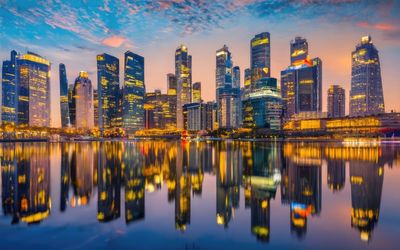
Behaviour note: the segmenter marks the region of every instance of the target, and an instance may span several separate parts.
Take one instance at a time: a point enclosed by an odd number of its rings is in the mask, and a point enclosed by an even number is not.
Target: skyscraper
[[[69,110],[68,93],[68,84],[66,72],[66,68],[64,64],[60,63],[59,66],[59,71],[60,91],[60,104],[61,124],[62,128],[65,128],[71,126]]]
[[[18,55],[16,61],[16,79],[18,102],[17,108],[18,120],[18,124],[22,125],[44,127],[48,127],[50,124],[50,62],[42,57],[29,51],[28,54]]]
[[[322,112],[322,62],[319,58],[309,59],[307,41],[303,38],[296,37],[294,41],[291,41],[291,65],[285,70],[281,71],[281,89],[283,101],[284,115],[286,118],[290,118],[293,114],[298,114],[302,112]]]
[[[341,117],[345,116],[345,91],[341,86],[337,85],[331,85],[328,90],[328,108],[327,106],[328,113],[328,117],[335,117],[333,118]]]
[[[125,69],[123,103],[123,126],[128,133],[131,133],[137,130],[140,130],[144,128],[144,106],[145,90],[144,67],[144,58],[141,56],[129,51],[125,52]]]
[[[356,47],[356,50],[352,52],[352,75],[350,97],[350,116],[362,116],[383,113],[385,112],[383,92],[379,57],[378,52],[371,40],[371,36],[364,36]]]
[[[232,71],[232,65],[231,54],[228,47],[225,44],[222,48],[216,51],[216,90],[217,108],[218,112],[217,115],[218,123],[220,128],[234,128],[239,126],[240,91],[240,87],[233,86]]]
[[[10,54],[10,60],[3,61],[2,70],[2,96],[1,119],[3,123],[10,123],[14,124],[17,120],[17,87],[15,81],[16,58],[17,54],[13,49]]]
[[[188,54],[188,50],[186,46],[182,45],[176,49],[175,56],[175,74],[177,82],[177,110],[176,114],[177,118],[177,128],[182,130],[184,126],[183,121],[183,109],[182,111],[183,105],[191,102],[191,98],[192,96],[191,92],[192,88],[192,57]]]
[[[82,128],[89,129],[94,127],[94,118],[93,95],[93,89],[91,81],[88,77],[88,73],[84,71],[81,71],[75,81],[73,97],[73,105],[75,109],[75,128]]]
[[[168,112],[165,117],[166,128],[172,129],[176,128],[177,122],[177,118],[176,114],[177,110],[177,80],[175,75],[171,73],[167,74],[167,86],[168,106]]]
[[[252,74],[252,85],[261,78],[270,77],[271,68],[270,37],[269,32],[264,32],[259,34],[258,34],[251,40],[250,45],[251,52],[250,61],[251,68]]]
[[[195,103],[201,102],[202,98],[201,97],[201,82],[196,82],[193,84],[192,91],[192,102]]]
[[[98,91],[99,123],[98,125],[100,129],[105,129],[115,127],[117,122],[118,118],[119,76],[119,59],[115,57],[105,53],[103,54],[97,55],[97,69],[98,85],[97,89]]]
[[[233,87],[238,88],[240,88],[240,79],[241,81],[240,74],[240,68],[239,66],[235,66],[234,68],[233,66]]]

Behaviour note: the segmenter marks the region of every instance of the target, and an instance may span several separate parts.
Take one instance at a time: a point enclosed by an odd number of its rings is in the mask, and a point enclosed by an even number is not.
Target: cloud
[[[384,37],[388,40],[399,40],[400,38],[400,26],[398,26],[394,24],[388,22],[372,23],[365,21],[361,21],[363,22],[358,22],[357,25],[358,26],[365,29],[369,29],[381,31]]]
[[[121,46],[126,40],[126,38],[117,35],[113,35],[113,36],[103,39],[101,43],[104,45],[111,47],[117,48]]]

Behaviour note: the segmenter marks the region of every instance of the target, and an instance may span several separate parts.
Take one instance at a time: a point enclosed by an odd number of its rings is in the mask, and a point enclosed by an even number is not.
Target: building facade
[[[98,112],[99,116],[98,125],[101,130],[116,127],[118,118],[119,92],[119,59],[115,57],[105,53],[103,54],[97,55],[97,78],[98,86],[97,84],[98,98]]]
[[[183,110],[184,118],[185,129],[189,131],[212,130],[213,128],[213,115],[212,111],[215,103],[211,102],[203,103],[202,101],[197,103],[190,103],[183,106]]]
[[[166,128],[169,129],[176,129],[177,122],[177,118],[176,114],[177,110],[177,80],[175,75],[171,73],[167,75],[167,84],[168,108],[168,112],[165,117],[166,121]]]
[[[144,58],[140,56],[129,51],[125,52],[125,69],[123,101],[123,126],[128,133],[143,129],[145,124],[144,119],[145,86],[144,71]]]
[[[332,117],[335,118],[340,117],[344,117],[345,115],[345,89],[338,85],[331,85],[328,90],[328,97],[327,101],[328,101],[327,107],[328,113],[328,117]]]
[[[187,104],[192,102],[192,92],[191,94],[192,88],[192,57],[188,53],[188,49],[185,45],[181,45],[176,49],[175,56],[175,73],[177,85],[176,89],[177,91],[177,109],[176,113],[177,121],[177,129],[184,129],[183,114],[183,105]]]
[[[90,129],[94,127],[94,118],[93,95],[93,89],[91,81],[88,76],[88,73],[84,71],[81,71],[75,81],[73,99],[75,110],[75,127],[77,128]]]
[[[192,91],[192,102],[200,102],[202,101],[201,94],[201,82],[195,82],[194,84],[193,82]]]
[[[60,65],[59,63],[59,71],[60,91],[60,106],[61,124],[62,128],[70,127],[71,126],[69,110],[68,91],[68,83],[67,78],[66,69],[65,65],[61,63]]]
[[[378,114],[385,112],[381,73],[378,51],[372,42],[370,36],[366,36],[361,38],[361,42],[356,46],[356,50],[352,52],[352,73],[350,97],[350,116],[358,116]]]
[[[256,35],[250,42],[250,49],[251,51],[250,60],[252,79],[252,85],[261,78],[270,77],[271,68],[270,37],[270,32],[264,32]]]
[[[17,102],[18,104],[17,95],[17,86],[15,81],[15,77],[16,61],[17,52],[13,50],[10,54],[10,60],[3,61],[2,68],[2,88],[1,86],[2,94],[1,119],[2,122],[5,123],[15,124],[17,121]]]

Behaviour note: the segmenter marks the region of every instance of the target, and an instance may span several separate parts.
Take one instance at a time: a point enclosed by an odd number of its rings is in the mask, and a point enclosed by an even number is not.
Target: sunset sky
[[[323,64],[323,109],[326,110],[326,90],[331,83],[345,86],[347,103],[349,95],[351,75],[351,53],[363,35],[371,35],[373,42],[379,51],[380,55],[386,111],[395,110],[400,112],[400,1],[314,0],[273,0],[269,1],[253,0],[166,0],[162,1],[140,0],[99,1],[91,0],[61,1],[0,0],[0,60],[8,60],[10,51],[14,49],[23,54],[29,50],[49,59],[52,64],[51,80],[52,96],[52,126],[60,126],[58,64],[62,62],[67,66],[68,82],[72,85],[80,70],[88,71],[93,84],[97,87],[96,62],[96,54],[107,53],[120,58],[120,83],[123,84],[123,54],[127,49],[145,57],[145,82],[147,92],[157,88],[166,91],[166,73],[174,73],[174,51],[181,44],[185,44],[193,58],[193,81],[202,81],[202,98],[207,101],[215,99],[215,51],[225,44],[229,47],[232,53],[234,64],[240,66],[243,85],[243,72],[250,64],[250,40],[255,34],[266,31],[271,32],[271,61],[272,77],[280,79],[280,72],[289,65],[289,42],[296,36],[302,36],[308,39],[311,57],[321,57]]]

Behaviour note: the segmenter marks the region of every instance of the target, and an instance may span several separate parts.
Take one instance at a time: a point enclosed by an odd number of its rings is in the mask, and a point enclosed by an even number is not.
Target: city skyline
[[[86,70],[93,82],[93,86],[97,86],[96,54],[107,53],[116,57],[122,62],[125,51],[129,50],[146,58],[145,65],[146,92],[159,89],[166,93],[166,74],[174,72],[174,51],[179,44],[185,44],[193,57],[193,82],[202,82],[202,99],[206,101],[215,100],[215,51],[226,43],[232,53],[235,64],[240,67],[242,76],[241,87],[244,81],[244,70],[250,66],[249,40],[257,34],[268,31],[271,35],[271,76],[280,80],[280,71],[289,66],[289,43],[296,36],[301,36],[307,39],[312,55],[318,57],[323,61],[322,98],[322,110],[327,111],[326,91],[331,84],[336,84],[344,87],[348,97],[349,95],[351,78],[351,53],[361,37],[370,34],[380,54],[383,87],[386,111],[399,110],[400,105],[396,100],[397,83],[399,78],[396,66],[400,56],[398,19],[393,15],[399,8],[399,3],[393,0],[383,4],[331,1],[324,1],[319,5],[302,3],[298,6],[284,5],[276,15],[288,17],[285,21],[271,21],[272,17],[263,15],[250,16],[248,12],[263,4],[258,1],[248,1],[241,3],[235,2],[229,6],[239,13],[229,12],[232,17],[237,16],[235,22],[229,24],[225,23],[232,18],[221,16],[218,25],[201,19],[198,24],[185,24],[197,26],[205,22],[210,31],[196,30],[183,34],[177,30],[182,25],[169,20],[164,10],[158,10],[154,7],[146,11],[151,15],[161,12],[158,19],[166,19],[170,29],[149,29],[143,33],[143,37],[134,36],[135,32],[121,40],[117,35],[112,35],[117,29],[122,35],[131,23],[113,29],[112,24],[108,24],[109,33],[102,34],[104,39],[85,39],[74,29],[68,29],[64,26],[54,24],[57,18],[52,15],[47,23],[37,19],[45,12],[59,13],[55,6],[46,7],[43,12],[34,12],[38,7],[16,5],[20,13],[15,11],[16,7],[6,3],[1,11],[4,24],[13,24],[18,26],[26,22],[42,29],[43,34],[35,36],[21,28],[21,34],[5,35],[10,26],[4,25],[2,33],[4,38],[0,55],[2,60],[9,60],[9,52],[14,49],[23,54],[27,48],[51,61],[51,99],[52,109],[51,118],[52,126],[60,126],[58,77],[57,67],[59,63],[65,63],[67,70],[68,82],[72,83],[79,71]],[[191,16],[199,17],[197,13],[191,13],[196,4],[185,1],[181,3],[166,4],[170,11],[178,11],[177,17],[183,16],[185,21]],[[308,19],[304,16],[292,17],[289,12],[294,8],[303,8],[306,13],[312,10],[319,10]],[[87,18],[101,19],[104,11],[99,8],[100,17],[95,17],[90,11],[95,6],[74,6],[87,12]],[[332,23],[326,18],[333,15],[332,7],[344,11]],[[220,12],[210,3],[205,3],[211,13]],[[355,6],[360,13],[350,20],[344,18],[355,12]],[[180,5],[189,6],[187,12],[182,13],[177,10]],[[21,13],[33,13],[31,19],[25,19]],[[143,29],[150,24],[144,21],[137,26]],[[54,41],[52,34],[66,39]],[[120,62],[120,79],[122,79],[123,66]],[[60,4],[68,10],[73,7],[66,4]],[[341,37],[331,30],[341,31]],[[71,36],[79,36],[71,43]],[[83,21],[81,17],[73,25]],[[156,36],[154,30],[162,31]],[[273,8],[276,4],[272,3],[268,8]],[[87,31],[93,33],[92,26]],[[348,101],[345,108],[348,114]],[[246,25],[252,24],[251,29]],[[316,20],[320,21],[316,27]],[[46,37],[50,38],[43,42]],[[295,26],[290,24],[296,22]]]

